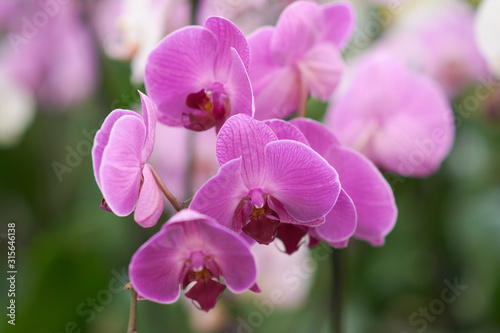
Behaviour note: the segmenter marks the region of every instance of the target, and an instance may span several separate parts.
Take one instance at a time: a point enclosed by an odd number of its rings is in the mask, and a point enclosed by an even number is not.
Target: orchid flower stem
[[[171,204],[176,211],[180,211],[184,208],[183,204],[171,193],[163,182],[158,174],[155,169],[151,166],[150,167],[153,175],[156,181],[156,182],[167,199]]]
[[[196,25],[197,23],[197,13],[199,2],[199,0],[191,0],[191,6],[192,4],[191,11],[191,23],[192,25]]]
[[[130,308],[129,321],[127,331],[127,333],[135,333],[137,332],[136,328],[137,312],[137,293],[130,283],[128,283],[125,287],[124,289],[130,289],[131,295],[131,301]]]
[[[342,291],[343,284],[342,273],[342,251],[334,248],[333,253],[333,287],[332,296],[333,318],[333,322],[332,327],[333,329],[332,333],[342,333],[342,306],[343,296]]]
[[[297,115],[297,117],[305,117],[306,115],[307,108],[307,104],[309,97],[308,91],[306,86],[307,85],[303,84],[301,86],[301,91],[299,109]]]

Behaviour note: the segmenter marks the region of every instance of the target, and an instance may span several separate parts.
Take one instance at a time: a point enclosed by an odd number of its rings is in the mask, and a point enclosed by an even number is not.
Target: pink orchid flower
[[[129,268],[131,283],[140,296],[155,302],[169,304],[174,302],[180,297],[180,286],[186,291],[185,296],[191,299],[196,306],[204,311],[208,311],[214,307],[220,295],[224,291],[226,286],[233,292],[240,293],[254,286],[257,274],[255,260],[246,241],[220,225],[212,218],[191,210],[182,210],[165,223],[160,231],[139,248],[132,258]],[[226,285],[220,282],[223,277]]]
[[[101,128],[96,134],[92,151],[94,174],[98,185],[104,197],[103,206],[108,208],[118,216],[125,216],[135,211],[134,218],[137,223],[145,228],[155,225],[163,210],[164,205],[161,191],[156,182],[153,169],[146,163],[152,152],[154,143],[156,120],[156,108],[153,102],[143,93],[139,92],[141,97],[142,105],[142,117],[133,111],[117,109],[111,112],[105,120]]]
[[[264,27],[259,29],[248,38],[252,56],[249,73],[255,96],[256,110],[255,119],[285,118],[301,108],[305,111],[304,107],[310,94],[316,98],[326,101],[330,98],[340,79],[344,66],[341,56],[341,49],[347,42],[354,28],[354,11],[352,5],[342,2],[320,6],[311,2],[298,1],[285,8],[278,21],[276,27]]]
[[[327,116],[327,123],[343,144],[363,153],[376,165],[388,171],[402,175],[420,177],[427,176],[436,171],[452,147],[454,136],[454,128],[453,113],[444,91],[432,80],[421,74],[410,71],[395,58],[385,53],[375,53],[368,56],[356,66],[346,88],[330,106]]]
[[[336,203],[340,190],[337,172],[318,154],[305,144],[290,140],[280,140],[269,126],[246,115],[235,115],[227,120],[219,133],[216,144],[216,153],[218,162],[221,167],[217,175],[204,184],[194,197],[190,208],[213,217],[221,224],[238,233],[242,231],[262,244],[268,244],[275,239],[278,227],[283,223],[315,226],[324,223],[324,218]]]
[[[218,131],[228,117],[237,113],[242,113],[252,116],[254,111],[252,88],[247,73],[250,60],[250,55],[247,41],[240,30],[228,20],[218,17],[210,17],[203,27],[191,26],[180,29],[164,38],[150,54],[146,67],[145,78],[146,90],[158,107],[158,121],[171,126],[182,126],[195,131],[203,131],[215,126]]]

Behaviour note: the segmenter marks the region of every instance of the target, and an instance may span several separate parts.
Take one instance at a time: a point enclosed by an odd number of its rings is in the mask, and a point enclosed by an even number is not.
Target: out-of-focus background
[[[132,255],[160,226],[142,230],[131,217],[121,218],[98,208],[102,197],[94,179],[90,153],[94,135],[108,113],[117,108],[138,110],[145,58],[157,42],[168,33],[192,22],[202,23],[209,15],[223,15],[234,21],[247,35],[263,24],[274,24],[280,12],[291,0],[198,0],[196,4],[183,0],[113,0],[91,1],[51,0],[2,0],[0,4],[0,277],[0,332],[42,333],[81,332],[126,332],[130,293],[121,289],[127,281],[127,266]],[[500,333],[500,84],[498,79],[500,63],[498,19],[487,18],[492,13],[500,17],[500,7],[480,8],[499,1],[413,1],[355,0],[358,20],[355,34],[344,53],[348,65],[371,50],[384,49],[395,54],[411,67],[435,79],[446,91],[456,116],[456,140],[452,151],[436,175],[423,179],[410,179],[385,173],[395,193],[399,216],[396,226],[380,249],[353,239],[341,255],[344,260],[344,332],[409,332]],[[329,332],[331,327],[332,252],[322,246],[309,253],[306,249],[288,258],[273,244],[267,249],[259,249],[259,284],[268,291],[259,296],[247,294],[236,297],[227,292],[209,316],[194,310],[186,300],[168,306],[139,301],[138,332]],[[183,129],[172,129],[159,124],[155,151],[151,160],[174,193],[187,200],[194,188],[216,172],[213,162],[213,133],[188,133]],[[7,225],[16,223],[16,326],[8,324]],[[194,180],[186,185],[186,169],[190,168],[185,151],[190,144],[196,145],[198,163],[194,169]],[[328,104],[311,100],[307,115],[321,121]],[[272,290],[283,290],[283,302],[273,299]],[[166,221],[171,212],[166,211],[160,222]]]

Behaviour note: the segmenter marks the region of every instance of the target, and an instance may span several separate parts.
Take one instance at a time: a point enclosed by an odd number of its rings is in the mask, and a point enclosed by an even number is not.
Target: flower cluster
[[[283,11],[275,26],[261,27],[247,38],[234,23],[220,17],[209,17],[202,26],[183,27],[166,36],[149,55],[145,68],[145,85],[148,97],[141,92],[142,117],[130,110],[115,110],[109,114],[95,138],[93,157],[95,178],[104,198],[102,207],[122,217],[133,212],[135,221],[143,227],[152,227],[159,220],[164,208],[163,193],[177,211],[134,255],[129,267],[131,282],[139,297],[162,303],[174,303],[182,293],[204,311],[212,309],[226,287],[236,294],[248,290],[259,292],[253,248],[281,242],[287,254],[292,254],[307,242],[310,248],[323,241],[335,248],[345,248],[353,237],[380,247],[396,224],[397,210],[392,189],[378,168],[407,176],[426,176],[437,170],[452,146],[454,134],[452,112],[442,89],[434,82],[383,53],[375,53],[361,60],[340,90],[336,89],[346,67],[340,55],[352,33],[355,22],[353,6],[345,2],[323,5],[298,0]],[[198,132],[215,129],[215,157],[219,171],[197,189],[191,201],[180,203],[169,191],[160,176],[148,162],[154,148],[156,120],[165,125]],[[305,117],[310,96],[327,102],[335,96],[328,110],[326,124]],[[296,112],[299,117],[284,121]]]

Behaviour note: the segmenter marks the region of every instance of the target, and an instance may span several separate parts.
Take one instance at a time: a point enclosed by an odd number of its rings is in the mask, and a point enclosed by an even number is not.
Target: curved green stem
[[[127,333],[135,333],[137,332],[136,328],[137,312],[137,293],[131,285],[129,282],[124,288],[125,289],[129,289],[131,293],[131,300],[129,318]]]
[[[167,199],[171,204],[176,211],[179,211],[185,208],[181,202],[171,193],[163,182],[158,174],[154,168],[150,165],[149,165],[156,182]]]
[[[341,250],[335,249],[333,251],[333,277],[332,300],[333,314],[332,333],[342,333],[342,315],[343,295],[343,291],[342,289],[343,285],[342,254]]]

